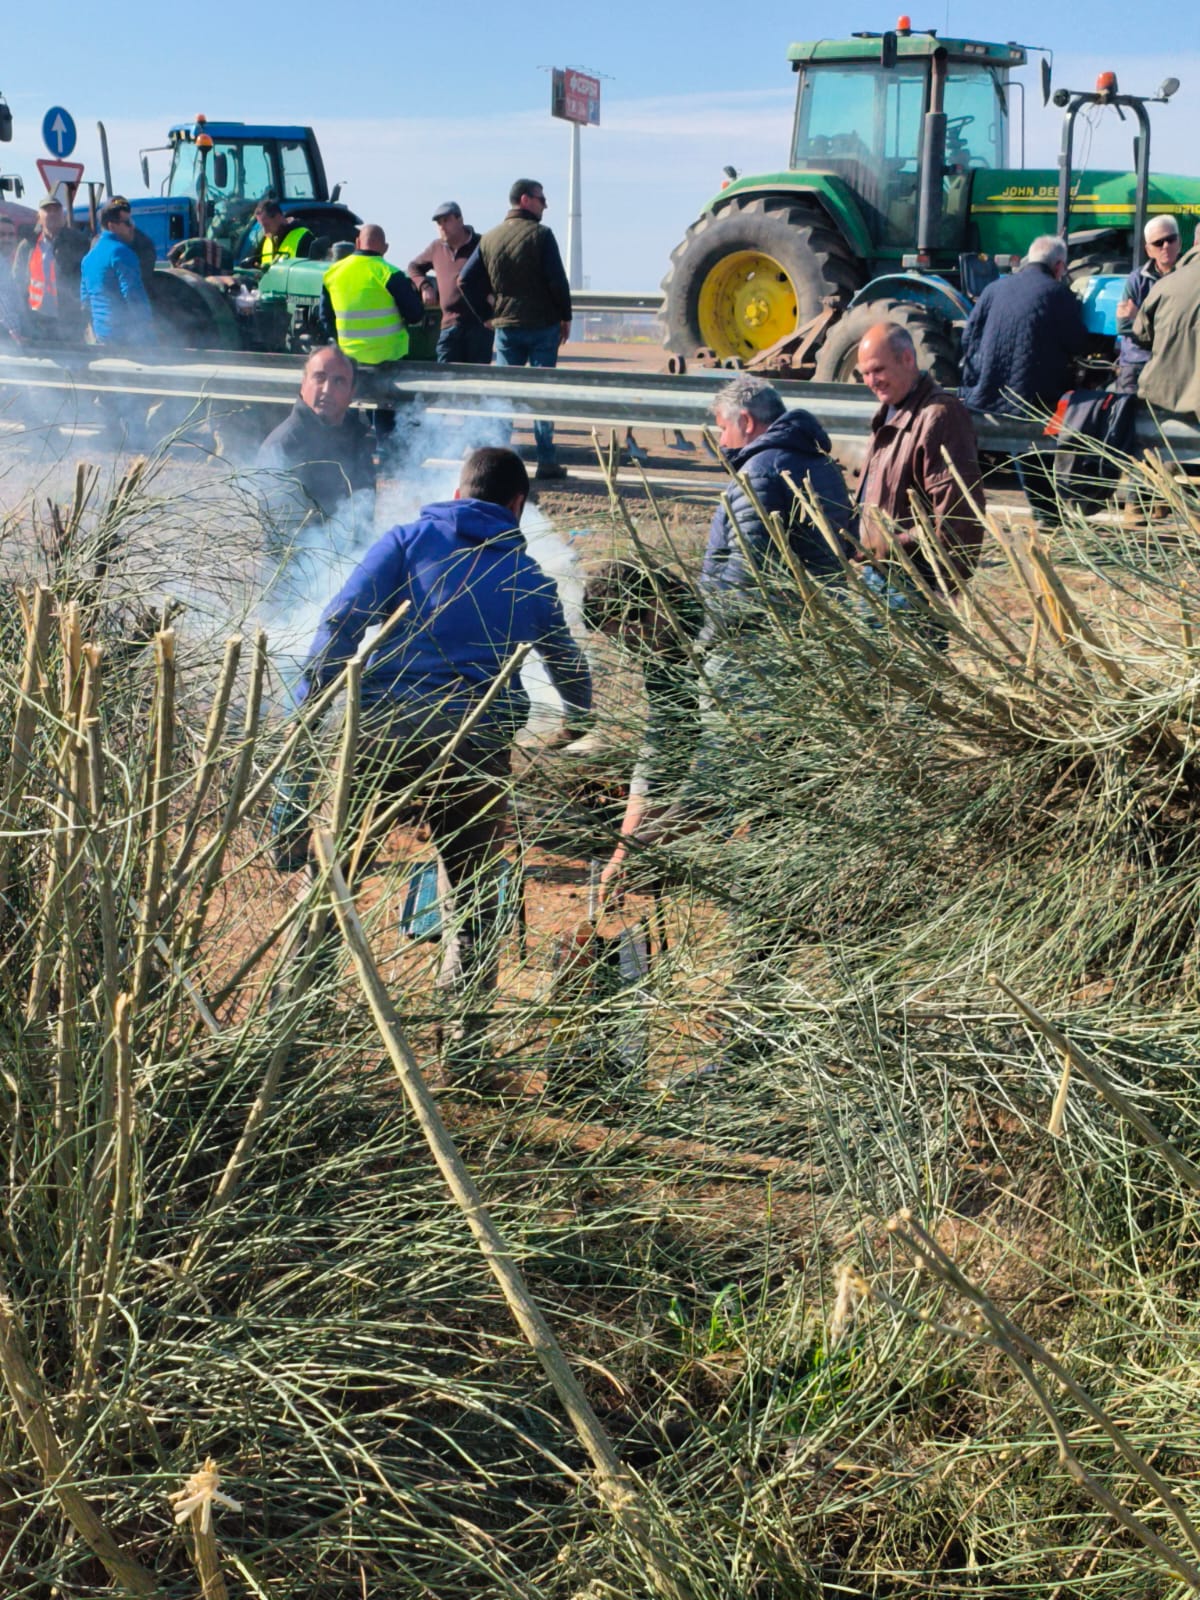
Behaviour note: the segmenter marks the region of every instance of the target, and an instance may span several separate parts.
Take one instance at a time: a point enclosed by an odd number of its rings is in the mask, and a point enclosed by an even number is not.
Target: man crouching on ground
[[[325,612],[309,653],[296,695],[300,703],[320,691],[355,653],[368,628],[385,620],[407,601],[410,608],[396,633],[366,660],[362,681],[362,716],[352,792],[350,836],[373,802],[379,814],[445,752],[466,719],[496,686],[510,657],[524,643],[536,648],[566,706],[565,739],[582,733],[590,715],[592,687],[586,659],[568,630],[556,588],[528,552],[519,525],[529,492],[529,476],[519,456],[507,449],[483,448],[466,458],[454,500],[426,505],[414,522],[395,527],[375,542]],[[499,876],[509,800],[511,745],[529,713],[528,694],[514,673],[500,687],[443,764],[423,783],[411,809],[427,822],[457,909],[458,935],[446,940],[439,987],[478,997],[495,989],[498,964]],[[455,1060],[466,1066],[485,1020],[477,1014],[464,1020]]]

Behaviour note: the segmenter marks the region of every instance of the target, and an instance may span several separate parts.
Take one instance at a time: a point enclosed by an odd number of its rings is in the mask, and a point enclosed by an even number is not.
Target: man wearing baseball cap
[[[494,336],[492,329],[478,318],[463,298],[458,281],[459,273],[479,245],[479,236],[474,228],[464,223],[461,209],[457,202],[445,201],[434,210],[433,217],[439,235],[407,267],[408,276],[427,306],[440,306],[442,317],[437,349],[437,361],[446,363],[491,364]]]
[[[83,319],[80,298],[81,265],[89,244],[83,234],[69,224],[64,206],[56,194],[48,194],[39,204],[35,238],[18,246],[12,269],[13,279],[25,302],[27,336],[37,340],[77,340],[82,337]]]

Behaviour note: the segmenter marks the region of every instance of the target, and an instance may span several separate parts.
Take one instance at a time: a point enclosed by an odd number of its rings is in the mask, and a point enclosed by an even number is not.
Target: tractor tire
[[[862,267],[821,210],[785,196],[748,199],[737,198],[694,223],[672,255],[672,264],[662,284],[666,299],[664,314],[666,348],[685,357],[710,349],[720,360],[748,362],[818,314],[826,298],[847,302],[863,281]]]
[[[888,298],[876,300],[857,306],[832,326],[816,357],[815,381],[830,383],[861,382],[856,373],[857,347],[868,329],[881,321],[897,322],[908,331],[916,347],[918,366],[929,373],[939,385],[954,387],[959,383],[959,337],[947,319],[920,304]]]
[[[243,343],[237,317],[220,289],[192,272],[160,263],[156,266],[152,288],[152,301],[163,341],[167,346],[197,349],[240,349]]]

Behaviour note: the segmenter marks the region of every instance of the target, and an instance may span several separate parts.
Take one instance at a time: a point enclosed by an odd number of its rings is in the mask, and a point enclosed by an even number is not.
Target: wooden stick
[[[318,830],[313,837],[317,858],[329,881],[335,914],[383,1043],[431,1152],[484,1257],[520,1329],[533,1350],[592,1461],[601,1498],[645,1559],[648,1575],[660,1593],[675,1600],[690,1600],[690,1591],[680,1574],[683,1562],[666,1551],[652,1531],[640,1483],[620,1461],[543,1314],[530,1293],[516,1261],[495,1224],[439,1113],[380,975],[336,857],[336,842],[330,831]]]

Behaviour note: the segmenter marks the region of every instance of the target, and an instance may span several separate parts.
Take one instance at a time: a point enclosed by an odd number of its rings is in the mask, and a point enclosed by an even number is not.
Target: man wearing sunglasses
[[[1127,278],[1123,297],[1117,308],[1118,348],[1118,367],[1115,388],[1120,393],[1136,393],[1143,369],[1151,354],[1132,337],[1135,318],[1156,284],[1174,270],[1180,256],[1181,238],[1177,219],[1174,215],[1160,214],[1146,223],[1143,236],[1147,255],[1147,261]]]
[[[548,202],[541,182],[523,177],[511,185],[510,208],[502,222],[485,234],[458,277],[463,297],[480,321],[492,325],[496,332],[496,365],[555,368],[560,347],[570,336],[572,306],[570,289],[555,236],[542,222]],[[553,424],[541,418],[534,423],[538,480],[557,480],[568,476],[554,445]]]
[[[96,343],[138,350],[156,342],[152,312],[133,244],[135,228],[128,205],[111,200],[100,212],[100,233],[83,262],[81,274],[81,299],[90,320]]]
[[[1138,396],[1156,409],[1200,416],[1200,248],[1194,243],[1173,269],[1153,284],[1134,320],[1133,337],[1139,346],[1150,351],[1150,357],[1141,370],[1138,386]]]

